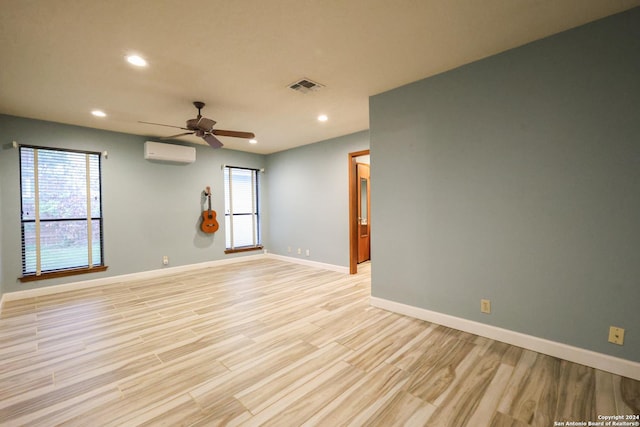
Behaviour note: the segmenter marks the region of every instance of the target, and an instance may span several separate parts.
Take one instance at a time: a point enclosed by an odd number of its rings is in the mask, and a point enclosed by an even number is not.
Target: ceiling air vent
[[[303,78],[293,83],[288,86],[289,88],[297,91],[303,93],[307,93],[318,90],[324,87],[323,85],[306,78]]]

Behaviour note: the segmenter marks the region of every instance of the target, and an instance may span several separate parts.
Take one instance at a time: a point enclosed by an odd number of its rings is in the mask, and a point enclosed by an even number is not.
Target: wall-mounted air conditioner
[[[144,147],[144,158],[148,160],[154,160],[179,163],[193,163],[196,159],[196,150],[194,147],[171,144],[161,143],[150,141],[146,141]]]

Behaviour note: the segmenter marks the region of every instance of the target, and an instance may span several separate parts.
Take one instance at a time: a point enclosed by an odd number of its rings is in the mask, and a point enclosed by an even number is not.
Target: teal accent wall
[[[369,149],[369,131],[364,131],[277,153],[267,156],[267,169],[265,176],[269,190],[269,251],[275,254],[310,260],[345,267],[349,267],[348,200],[348,153]],[[310,249],[310,256],[306,258],[305,249]],[[296,248],[302,248],[302,254],[298,256]]]
[[[640,7],[370,98],[370,130],[372,170],[376,171],[371,203],[376,216],[372,234],[372,295],[378,297],[640,362],[640,76]],[[607,342],[609,325],[626,328],[625,346],[616,346]],[[480,298],[492,301],[492,315],[480,314]]]
[[[203,145],[197,145],[196,162],[188,165],[152,162],[143,158],[144,142],[153,138],[105,131],[36,120],[0,115],[0,196],[0,228],[1,232],[0,257],[0,281],[3,293],[144,271],[162,269],[162,255],[168,255],[170,267],[255,254],[250,252],[225,256],[224,213],[223,164],[256,168],[264,168],[266,156],[224,149],[215,150]],[[104,229],[104,259],[109,268],[107,272],[25,283],[17,281],[21,274],[20,202],[19,185],[19,150],[9,147],[14,140],[21,144],[108,152],[108,158],[102,158],[102,190]],[[211,186],[213,194],[212,207],[218,213],[219,231],[212,235],[205,234],[198,230],[203,207],[201,194],[207,185]],[[263,197],[263,212],[268,208]]]

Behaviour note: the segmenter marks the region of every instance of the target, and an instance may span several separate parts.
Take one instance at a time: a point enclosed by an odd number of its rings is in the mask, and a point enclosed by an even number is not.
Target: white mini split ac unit
[[[196,158],[196,150],[194,147],[171,144],[161,143],[150,141],[146,141],[144,147],[144,158],[148,160],[154,160],[179,163],[186,163],[186,164],[195,162]]]

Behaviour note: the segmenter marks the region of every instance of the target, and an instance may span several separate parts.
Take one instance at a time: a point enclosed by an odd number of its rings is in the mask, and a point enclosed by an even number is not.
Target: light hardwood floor
[[[134,281],[6,303],[0,319],[0,425],[70,425],[87,426],[146,425],[395,426],[553,426],[555,421],[597,421],[597,415],[640,414],[640,383],[631,380],[491,340],[370,307],[370,270],[365,264],[358,275],[351,276],[271,259],[263,259],[146,280]]]

